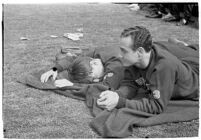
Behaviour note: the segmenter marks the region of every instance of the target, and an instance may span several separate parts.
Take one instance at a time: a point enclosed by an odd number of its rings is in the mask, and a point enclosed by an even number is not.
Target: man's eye
[[[124,48],[120,48],[121,52],[125,54],[127,52]]]

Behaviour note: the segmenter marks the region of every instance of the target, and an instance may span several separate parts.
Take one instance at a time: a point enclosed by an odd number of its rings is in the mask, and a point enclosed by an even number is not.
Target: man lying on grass
[[[121,35],[121,40],[122,44],[121,48],[123,59],[127,61],[127,66],[130,66],[125,69],[125,76],[123,81],[119,89],[112,91],[108,90],[101,93],[97,103],[100,107],[105,108],[109,110],[116,108],[128,108],[154,114],[162,113],[166,108],[170,99],[181,99],[198,100],[199,92],[199,52],[194,45],[194,47],[186,45],[181,47],[180,48],[178,44],[172,45],[172,43],[164,42],[158,42],[152,43],[151,33],[144,27],[136,26],[137,27],[125,29]]]
[[[86,61],[81,57],[74,61],[72,65],[68,65],[69,69],[69,79],[74,82],[81,82],[85,83],[94,82],[98,79],[104,79],[108,76],[111,80],[114,86],[113,91],[109,90],[102,92],[99,99],[97,101],[97,105],[102,108],[106,108],[107,110],[111,110],[115,108],[130,108],[149,113],[157,114],[163,112],[167,106],[170,99],[181,99],[198,100],[199,70],[199,52],[196,46],[190,45],[177,40],[169,40],[169,42],[152,42],[151,34],[146,28],[137,26],[137,27],[125,29],[121,35],[122,46],[120,47],[123,63],[126,67],[124,71],[124,77],[122,81],[118,74],[114,75],[107,71],[109,65],[103,62],[108,62],[113,67],[112,71],[115,71],[117,67],[122,65],[122,63],[116,63],[121,61],[115,57],[115,61],[110,61],[113,59],[105,59],[106,61],[102,61],[103,59],[97,60],[93,58],[90,58]],[[52,75],[57,75],[57,71],[65,69],[60,65],[57,66],[41,76],[41,81],[44,82]],[[60,87],[69,86],[68,81],[56,80],[55,84]],[[110,58],[112,51],[102,51],[109,54]],[[105,66],[104,71],[108,74],[103,74],[103,65]],[[93,66],[95,62],[99,66]],[[79,65],[83,61],[83,66]],[[122,84],[119,86],[119,81]]]
[[[67,55],[66,57],[61,59],[57,61],[55,66],[50,70],[41,75],[41,81],[42,83],[47,82],[48,79],[52,76],[55,81],[55,86],[59,87],[72,86],[74,82],[75,83],[83,83],[88,84],[92,83],[97,82],[101,83],[110,87],[113,89],[117,89],[119,87],[120,83],[123,78],[123,67],[122,62],[119,56],[120,56],[120,48],[114,47],[101,47],[99,48],[91,49],[86,55],[82,55],[75,57]],[[66,79],[60,79],[56,80],[57,74],[64,71],[67,71],[68,74]]]

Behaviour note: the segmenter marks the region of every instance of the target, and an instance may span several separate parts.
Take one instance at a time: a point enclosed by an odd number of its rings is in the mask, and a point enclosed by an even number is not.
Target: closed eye
[[[121,52],[125,54],[126,52],[127,54],[127,50],[124,48],[120,48]]]

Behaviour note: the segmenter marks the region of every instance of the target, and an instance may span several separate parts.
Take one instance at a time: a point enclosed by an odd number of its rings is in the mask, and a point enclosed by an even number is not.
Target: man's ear
[[[137,49],[139,53],[143,54],[145,51],[146,50],[142,47],[140,47]]]
[[[137,50],[137,54],[139,58],[141,58],[145,52],[144,48],[143,47],[139,47]]]

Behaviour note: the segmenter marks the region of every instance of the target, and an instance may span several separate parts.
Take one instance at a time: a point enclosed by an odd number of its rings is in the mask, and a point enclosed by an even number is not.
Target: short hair
[[[68,70],[68,76],[70,81],[77,83],[91,83],[92,81],[92,76],[91,78],[90,74],[92,71],[92,69],[90,65],[90,61],[93,59],[90,57],[83,57],[79,56],[81,57],[77,57],[70,65],[67,70]]]
[[[131,36],[131,37],[133,41],[133,43],[132,50],[136,51],[138,49],[136,48],[143,47],[147,53],[148,52],[151,50],[152,46],[152,37],[149,31],[149,30],[142,26],[136,26],[134,27],[128,28],[123,30],[123,32],[122,32],[120,37],[122,38],[125,37]]]

